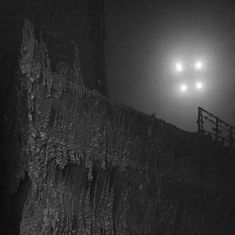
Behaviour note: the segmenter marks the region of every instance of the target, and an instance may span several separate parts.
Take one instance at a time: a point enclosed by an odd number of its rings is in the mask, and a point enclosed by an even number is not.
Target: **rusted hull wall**
[[[1,140],[0,151],[0,234],[19,234],[19,226],[22,215],[22,208],[29,188],[31,184],[30,177],[27,176],[28,172],[28,163],[27,134],[29,126],[27,108],[27,98],[24,83],[20,83],[21,77],[18,66],[22,37],[22,29],[24,18],[30,18],[35,27],[35,35],[39,41],[41,37],[46,42],[48,51],[44,53],[50,58],[52,70],[67,70],[63,65],[73,66],[78,68],[82,71],[84,84],[91,89],[97,88],[103,95],[107,95],[104,56],[104,24],[102,16],[103,0],[71,0],[67,1],[61,0],[9,0],[7,1],[0,1],[0,82],[0,136]],[[76,59],[80,57],[80,61]]]
[[[49,59],[46,55],[46,47],[43,41],[39,42],[35,39],[30,22],[25,23],[22,54],[20,65],[22,75],[21,80],[27,91],[28,121],[28,175],[32,182],[24,207],[20,228],[21,234],[198,234],[231,234],[234,230],[234,190],[234,158],[232,150],[228,150],[216,145],[196,135],[185,132],[152,116],[145,115],[132,109],[109,101],[94,91],[87,90],[82,84],[80,71],[65,65],[57,71],[52,71]]]

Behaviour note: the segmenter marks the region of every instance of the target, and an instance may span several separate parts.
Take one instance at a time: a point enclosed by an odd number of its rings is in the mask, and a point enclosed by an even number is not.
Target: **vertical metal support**
[[[219,135],[219,119],[220,118],[216,117],[216,121],[215,134],[215,140],[218,141]]]
[[[197,123],[198,127],[198,131],[200,134],[203,130],[203,123],[202,108],[200,107],[198,107],[198,118]]]
[[[233,128],[234,127],[230,126],[229,131],[229,146],[232,147],[233,145]]]

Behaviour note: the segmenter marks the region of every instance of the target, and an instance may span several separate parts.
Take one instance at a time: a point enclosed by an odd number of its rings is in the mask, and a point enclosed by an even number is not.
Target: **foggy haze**
[[[235,126],[235,108],[234,104],[235,78],[234,66],[235,62],[235,22],[233,2],[223,1],[143,1],[122,1],[106,0],[106,20],[107,24],[106,55],[107,73],[111,98],[149,114],[156,112],[156,116],[186,130],[196,131],[197,107],[202,106],[229,123]],[[187,72],[185,79],[191,80],[197,76],[204,81],[205,85],[202,90],[196,92],[189,90],[184,94],[177,92],[178,79],[172,68],[172,64],[180,59],[189,64],[199,58],[205,61],[206,68],[201,74],[195,75],[196,71]]]

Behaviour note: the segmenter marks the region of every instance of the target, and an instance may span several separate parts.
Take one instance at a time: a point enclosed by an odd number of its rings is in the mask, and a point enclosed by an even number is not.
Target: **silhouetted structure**
[[[16,36],[19,43],[2,49],[5,53],[1,53],[1,67],[4,72],[1,78],[3,95],[1,97],[1,110],[4,114],[1,118],[1,123],[4,127],[1,133],[1,203],[0,234],[20,234],[24,235],[41,234],[76,234],[80,235],[89,234],[97,235],[112,234],[130,235],[135,234],[195,234],[230,234],[235,230],[233,222],[234,218],[234,152],[214,143],[208,142],[196,134],[186,132],[153,116],[147,115],[130,108],[109,101],[102,93],[97,84],[99,78],[105,80],[97,71],[94,61],[102,57],[96,64],[102,63],[103,55],[96,46],[103,46],[94,37],[86,41],[90,31],[85,27],[93,22],[93,30],[98,31],[94,35],[102,35],[99,21],[94,22],[95,16],[102,15],[102,9],[90,6],[97,6],[97,1],[78,1],[89,8],[74,8],[76,1],[25,1],[39,8],[31,12],[31,21],[26,19],[23,29],[23,12],[20,19]],[[76,27],[77,22],[72,22],[69,13],[76,15],[76,9],[80,11],[77,16],[84,20],[80,25],[78,36],[82,37],[77,45],[77,50],[69,46],[71,37],[61,39],[60,26],[63,32],[69,32],[73,35],[71,28],[65,29],[71,24]],[[38,9],[45,13],[47,4],[52,6],[50,13],[54,13],[57,24],[51,24],[49,12],[43,20],[32,12],[42,15]],[[10,54],[7,49],[11,48],[15,52]],[[94,18],[90,21],[89,11]],[[50,27],[56,31],[51,34]],[[55,6],[56,12],[52,11]],[[47,35],[57,35],[52,37]],[[74,53],[74,58],[70,57]]]
[[[198,107],[198,118],[197,122],[198,126],[198,132],[204,134],[211,136],[214,140],[219,142],[228,144],[231,148],[232,147],[234,143],[235,127],[227,123],[211,113],[200,107]],[[213,125],[209,127],[206,127],[207,122]]]

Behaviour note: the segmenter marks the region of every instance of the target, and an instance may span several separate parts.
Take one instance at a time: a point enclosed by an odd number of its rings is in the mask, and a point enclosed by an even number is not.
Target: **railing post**
[[[233,135],[232,130],[233,132],[233,128],[234,127],[230,126],[229,131],[229,143],[230,147],[233,147]]]
[[[198,126],[198,131],[200,134],[203,130],[203,123],[202,108],[200,107],[198,107],[198,118],[197,122]]]
[[[219,133],[219,119],[220,118],[216,117],[216,121],[215,134],[215,140],[218,141]]]

